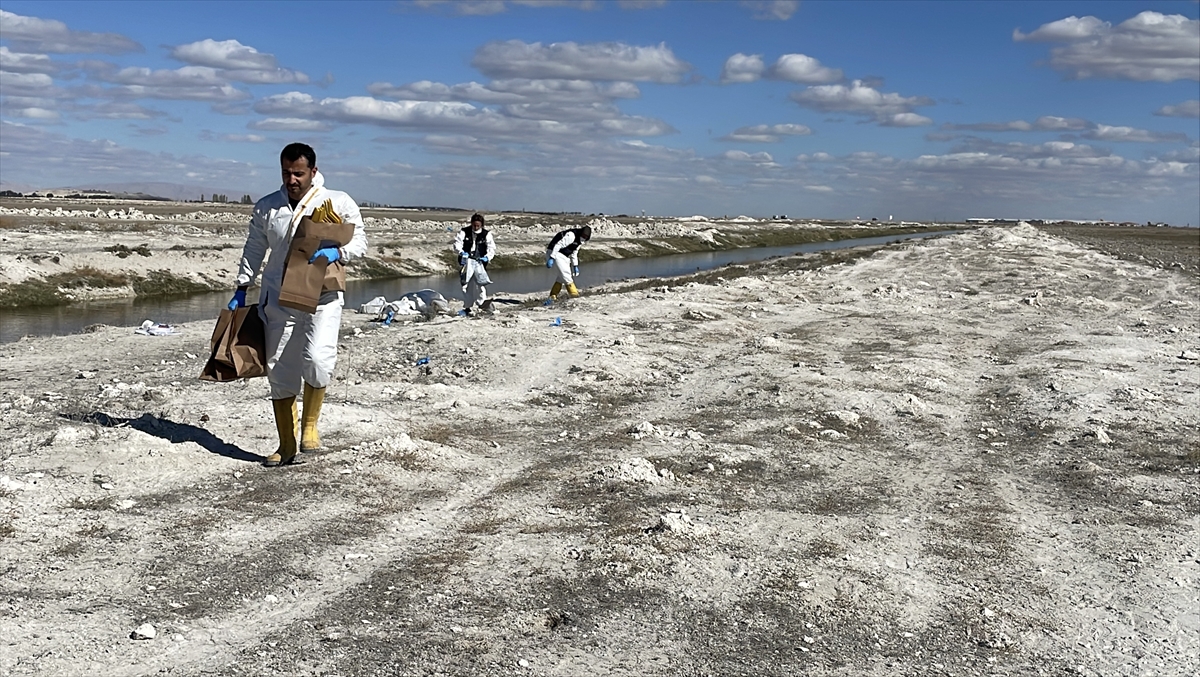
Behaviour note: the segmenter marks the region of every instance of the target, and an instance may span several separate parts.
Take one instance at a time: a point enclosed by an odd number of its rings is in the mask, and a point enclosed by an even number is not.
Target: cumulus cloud
[[[70,30],[64,22],[20,15],[0,9],[0,35],[20,52],[46,53],[91,53],[120,54],[145,51],[142,45],[124,36],[114,33],[99,33]]]
[[[905,113],[897,113],[885,115],[877,121],[881,126],[894,127],[912,127],[929,125],[933,123],[932,119],[916,113],[909,112]]]
[[[199,136],[200,139],[206,141],[217,141],[235,143],[260,143],[266,141],[266,137],[256,134],[241,134],[217,133],[211,130],[202,130]]]
[[[251,165],[239,161],[195,155],[176,155],[164,152],[149,152],[128,147],[105,139],[83,140],[8,121],[0,121],[0,153],[4,154],[4,162],[0,164],[0,180],[12,180],[19,176],[21,182],[48,185],[76,184],[97,181],[113,181],[112,176],[120,176],[122,181],[163,181],[210,182],[220,185],[243,185],[254,181],[258,171]],[[278,182],[278,177],[274,175],[267,180],[267,185]]]
[[[840,81],[843,77],[843,72],[839,69],[832,69],[824,66],[816,59],[803,54],[782,54],[771,68],[768,76],[774,79],[803,84],[825,84]]]
[[[6,46],[0,46],[0,70],[16,73],[31,73],[56,74],[64,68],[63,64],[53,61],[47,55],[15,52],[10,51]]]
[[[976,137],[966,137],[953,147],[948,155],[957,156],[985,155],[1015,159],[1049,159],[1114,157],[1113,153],[1109,150],[1069,141],[1052,141],[1039,144],[1029,144],[1017,142],[998,142]]]
[[[97,98],[127,99],[150,98],[165,100],[186,100],[216,102],[230,102],[251,98],[250,94],[234,87],[215,69],[203,66],[187,66],[176,69],[151,69],[143,67],[133,67],[119,68],[112,64],[104,62],[88,62],[82,66],[92,80],[118,86],[106,88],[94,87],[78,89],[80,94]]]
[[[750,10],[752,18],[759,20],[786,21],[791,18],[798,9],[800,4],[799,0],[741,0],[740,5]]]
[[[811,129],[804,125],[798,124],[786,123],[771,125],[763,124],[738,128],[719,140],[734,142],[769,143],[781,142],[783,136],[797,136],[808,135],[812,133]]]
[[[1023,120],[1018,120],[1007,122],[991,122],[958,124],[954,123],[947,123],[942,125],[942,129],[968,131],[1015,132],[1044,131],[1079,131],[1091,129],[1095,126],[1092,122],[1078,118],[1067,118],[1055,116],[1041,116],[1031,123]]]
[[[490,42],[480,47],[472,59],[472,65],[491,78],[546,79],[575,80],[677,82],[691,69],[690,65],[676,57],[665,44],[647,47],[627,45],[622,43],[599,43],[581,44],[573,42],[543,44],[539,42],[526,43],[517,39],[501,42]]]
[[[739,150],[729,150],[721,154],[721,158],[737,162],[749,162],[759,164],[774,162],[773,157],[767,152],[750,153]]]
[[[585,80],[545,80],[512,79],[492,81],[486,84],[472,82],[454,85],[425,81],[420,81],[399,86],[384,82],[368,85],[368,92],[378,97],[399,100],[432,101],[474,101],[486,104],[529,104],[553,102],[583,104],[609,102],[615,99],[632,99],[640,96],[640,91],[635,84],[628,82],[599,83]]]
[[[1094,128],[1081,135],[1086,139],[1114,142],[1134,142],[1145,143],[1179,141],[1187,141],[1187,135],[1183,133],[1169,132],[1157,132],[1125,126],[1114,126],[1099,124]]]
[[[749,55],[738,53],[729,57],[724,64],[719,80],[722,84],[755,82],[760,79],[766,70],[761,55]]]
[[[587,11],[595,10],[599,7],[595,0],[417,0],[412,4],[422,9],[434,11],[447,11],[462,16],[487,16],[506,12],[511,7],[542,8],[554,8],[561,7]],[[619,6],[623,9],[645,9],[662,6],[666,0],[620,0]]]
[[[326,131],[331,127],[326,123],[318,121],[298,118],[285,118],[267,118],[248,123],[247,127],[251,129],[267,131],[312,132]]]
[[[527,141],[542,138],[594,134],[609,136],[651,136],[671,133],[675,130],[662,121],[636,116],[625,116],[615,112],[609,118],[578,121],[522,118],[467,103],[443,101],[385,101],[371,97],[328,98],[319,100],[299,91],[270,96],[256,102],[254,108],[258,113],[342,123],[361,123],[431,132],[447,132],[494,138],[499,137],[515,138]]]
[[[1164,106],[1154,113],[1155,115],[1171,117],[1192,118],[1200,118],[1200,100],[1188,100],[1176,105],[1168,105]]]
[[[1168,82],[1179,80],[1200,80],[1200,20],[1190,19],[1182,15],[1166,15],[1152,11],[1145,11],[1115,26],[1094,17],[1070,17],[1046,24],[1028,34],[1014,29],[1013,40],[1020,42],[1055,42],[1068,44],[1051,50],[1050,66],[1074,78],[1104,78]]]
[[[200,41],[173,47],[169,55],[190,65],[206,67],[218,70],[227,79],[250,84],[273,84],[294,83],[303,84],[309,82],[308,76],[303,73],[279,67],[274,55],[259,52],[252,47],[242,44],[236,40],[217,41],[210,39]]]
[[[842,112],[870,117],[880,124],[887,126],[916,126],[932,123],[928,118],[913,113],[913,108],[934,105],[934,100],[922,96],[904,97],[896,93],[884,93],[865,85],[861,80],[853,80],[850,85],[819,85],[791,94],[790,98],[801,106],[822,112]]]

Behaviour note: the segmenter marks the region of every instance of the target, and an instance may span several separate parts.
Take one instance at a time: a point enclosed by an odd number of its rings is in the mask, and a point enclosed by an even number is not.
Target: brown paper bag
[[[239,379],[265,376],[267,372],[266,365],[265,327],[258,313],[258,304],[232,310],[222,309],[212,336],[210,357],[205,365],[199,378],[206,381],[227,382]]]
[[[316,311],[320,295],[324,291],[345,291],[345,270],[341,261],[329,264],[323,257],[312,263],[308,261],[318,249],[329,246],[340,247],[348,244],[353,237],[355,228],[353,223],[336,223],[314,222],[307,216],[302,218],[298,225],[290,246],[278,300],[280,306],[311,313]]]

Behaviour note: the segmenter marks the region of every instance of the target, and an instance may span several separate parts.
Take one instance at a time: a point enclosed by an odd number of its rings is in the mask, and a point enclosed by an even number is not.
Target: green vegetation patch
[[[139,296],[166,296],[181,295],[211,291],[215,288],[205,283],[195,281],[190,278],[176,275],[165,269],[149,271],[145,277],[133,276],[130,281],[135,294]]]
[[[120,258],[124,259],[135,253],[144,257],[148,257],[152,255],[146,242],[133,248],[130,248],[123,244],[119,244],[113,245],[103,248],[103,251],[113,253]]]
[[[13,284],[0,284],[0,308],[37,307],[64,305],[73,301],[68,290],[84,288],[111,288],[126,286],[130,281],[126,274],[103,271],[89,266],[61,273],[41,279],[32,279]]]

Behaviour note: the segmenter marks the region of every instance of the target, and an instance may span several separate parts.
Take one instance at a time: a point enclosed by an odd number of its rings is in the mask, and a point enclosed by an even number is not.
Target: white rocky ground
[[[193,322],[180,336],[148,337],[117,329],[0,345],[0,673],[15,675],[1191,675],[1200,670],[1200,289],[1194,276],[1110,258],[1022,226],[894,246],[852,263],[808,271],[802,258],[771,261],[744,275],[641,290],[615,285],[553,309],[505,307],[498,316],[382,326],[346,314],[339,369],[322,421],[327,447],[297,466],[266,470],[256,462],[275,448],[264,380],[222,386],[196,381],[211,327]]]

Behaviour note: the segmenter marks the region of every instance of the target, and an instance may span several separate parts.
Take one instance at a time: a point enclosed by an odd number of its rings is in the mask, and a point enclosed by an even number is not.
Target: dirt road
[[[275,446],[264,380],[221,386],[196,381],[211,327],[187,324],[181,337],[147,337],[116,329],[0,345],[0,591],[0,674],[73,675],[1188,675],[1200,670],[1200,289],[1195,275],[1114,258],[1021,225],[899,245],[836,266],[799,256],[655,287],[613,285],[554,308],[504,308],[499,315],[383,326],[346,314],[338,373],[321,421],[327,449],[281,470],[257,465]],[[155,637],[130,639],[147,622]]]

